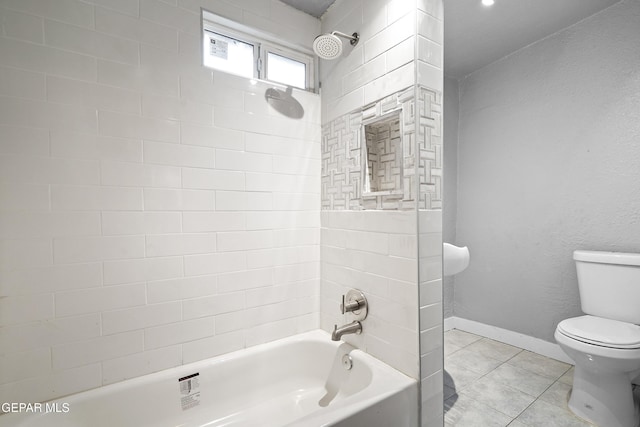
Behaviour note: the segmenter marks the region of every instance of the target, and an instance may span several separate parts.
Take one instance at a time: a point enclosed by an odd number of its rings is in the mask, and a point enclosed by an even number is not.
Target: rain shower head
[[[316,37],[313,43],[313,49],[316,54],[321,58],[326,59],[334,59],[341,55],[342,51],[342,41],[336,36],[332,34],[323,34]]]
[[[342,40],[338,37],[341,37],[349,39],[352,46],[356,46],[359,40],[359,36],[357,32],[353,33],[351,36],[337,31],[335,31],[329,34],[323,34],[316,37],[313,43],[313,50],[320,58],[327,59],[334,59],[340,56],[342,52]]]

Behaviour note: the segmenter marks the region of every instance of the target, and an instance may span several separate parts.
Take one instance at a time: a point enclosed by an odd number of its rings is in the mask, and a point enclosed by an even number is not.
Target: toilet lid
[[[587,315],[578,317],[567,319],[558,324],[559,331],[568,336],[581,341],[596,345],[613,348],[630,349],[635,349],[640,348],[640,326],[624,322],[592,316]]]

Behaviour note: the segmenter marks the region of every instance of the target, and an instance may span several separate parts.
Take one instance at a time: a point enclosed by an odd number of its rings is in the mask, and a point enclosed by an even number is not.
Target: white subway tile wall
[[[428,154],[425,158],[421,158],[419,168],[429,172],[419,174],[426,177],[426,181],[421,183],[420,195],[425,197],[427,209],[418,211],[420,282],[420,353],[421,375],[421,418],[422,426],[441,426],[443,422],[443,368],[442,247],[442,126],[441,120],[442,108],[442,95],[444,88],[444,75],[443,71],[444,11],[442,0],[418,0],[417,23],[417,83],[420,87],[419,96],[424,100],[420,106],[420,115],[430,117],[429,124],[421,129],[425,135],[419,134],[420,154]]]
[[[420,298],[419,302],[420,310],[420,368],[422,408],[422,424],[430,426],[442,425],[444,414],[442,404],[444,398],[443,391],[443,320],[442,257],[442,210],[419,210],[418,215],[418,244],[420,269],[419,274]]]
[[[363,335],[345,338],[421,382],[422,409],[421,426],[439,426],[443,425],[442,298],[442,278],[441,249],[442,245],[441,186],[442,145],[440,116],[443,85],[443,0],[373,0],[369,1],[337,1],[322,18],[322,31],[359,32],[361,39],[355,49],[347,46],[341,58],[331,63],[321,61],[320,74],[322,85],[322,123],[326,127],[352,112],[370,108],[378,100],[408,87],[415,87],[419,107],[416,113],[421,117],[415,149],[421,152],[414,173],[420,176],[419,205],[409,211],[390,211],[324,210],[322,214],[322,275],[321,326],[328,331],[334,323],[341,324],[346,320],[339,312],[340,294],[352,287],[362,287],[366,294],[372,294],[371,304],[378,312],[366,321]],[[353,190],[353,180],[349,180],[337,193]],[[323,209],[350,209],[325,203],[325,196]],[[334,152],[323,152],[323,159],[333,158]]]
[[[353,48],[347,44],[340,59],[329,64],[325,62],[320,63],[320,78],[322,82],[322,118],[323,124],[372,102],[376,101],[415,84],[415,45],[417,20],[416,13],[420,13],[416,6],[416,2],[392,0],[373,0],[369,1],[347,1],[337,2],[323,15],[322,24],[323,33],[338,30],[348,33],[359,32],[360,40],[357,46]]]
[[[7,0],[0,5],[0,275],[0,401],[42,401],[224,353],[318,327],[320,274],[320,96],[300,91],[293,92],[306,111],[303,120],[291,120],[280,115],[263,101],[267,83],[250,84],[247,80],[201,67],[200,7],[308,46],[320,31],[320,22],[277,1],[183,0],[168,2],[153,0]]]
[[[324,210],[322,214],[321,265],[322,270],[321,303],[321,327],[330,332],[336,324],[340,326],[351,321],[349,313],[342,315],[340,311],[341,296],[352,288],[360,289],[365,295],[369,304],[369,315],[363,322],[363,333],[359,335],[345,335],[342,339],[364,350],[413,378],[419,379],[418,316],[418,282],[416,211],[378,211],[374,210],[354,211],[347,210],[337,211]],[[403,240],[406,247],[403,255],[398,255],[393,250],[398,240]]]
[[[444,26],[444,9],[442,0],[417,0],[417,83],[421,88],[420,96],[429,101],[421,105],[427,116],[434,118],[425,134],[418,139],[432,155],[420,162],[420,167],[429,170],[427,181],[421,184],[427,191],[421,190],[420,195],[427,194],[427,210],[420,210],[418,214],[420,279],[420,341],[421,385],[421,421],[423,426],[440,426],[444,423],[443,404],[443,361],[442,254],[442,143],[442,95],[444,88],[443,57]]]

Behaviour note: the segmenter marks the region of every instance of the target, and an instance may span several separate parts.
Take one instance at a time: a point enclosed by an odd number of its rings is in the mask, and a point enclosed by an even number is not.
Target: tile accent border
[[[443,144],[441,124],[442,116],[442,93],[425,87],[419,87],[418,113],[419,117],[418,130],[418,139],[419,161],[418,171],[420,180],[419,201],[418,209],[433,210],[442,209]]]
[[[418,209],[442,209],[442,137],[441,130],[442,94],[427,88],[419,87],[417,104],[414,98],[414,88],[410,87],[329,122],[322,127],[322,140],[321,144],[322,156],[321,197],[323,210],[404,210],[415,209],[418,202]],[[362,188],[363,147],[362,124],[371,120],[389,113],[395,110],[401,110],[402,132],[402,192],[395,194],[363,194]],[[418,117],[416,121],[416,105]]]

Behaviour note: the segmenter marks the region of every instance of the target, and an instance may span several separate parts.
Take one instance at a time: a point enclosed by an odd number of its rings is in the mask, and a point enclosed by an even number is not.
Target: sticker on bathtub
[[[179,383],[181,399],[181,406],[183,411],[190,409],[200,404],[200,398],[199,373],[195,373],[178,379]]]

